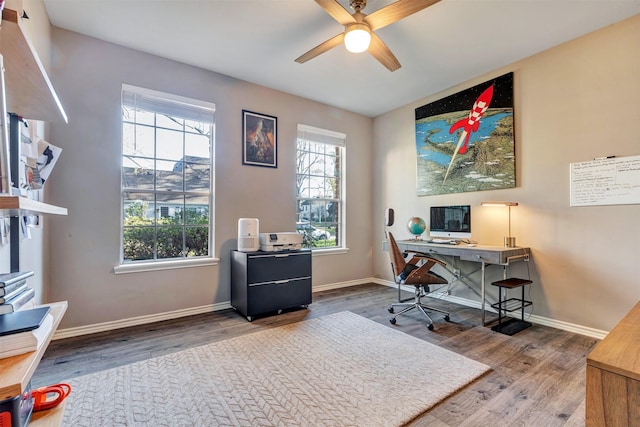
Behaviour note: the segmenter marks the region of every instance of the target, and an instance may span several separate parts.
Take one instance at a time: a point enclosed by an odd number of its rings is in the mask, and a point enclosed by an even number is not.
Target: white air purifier
[[[259,220],[256,218],[240,218],[238,221],[238,251],[243,252],[254,252],[259,250]]]

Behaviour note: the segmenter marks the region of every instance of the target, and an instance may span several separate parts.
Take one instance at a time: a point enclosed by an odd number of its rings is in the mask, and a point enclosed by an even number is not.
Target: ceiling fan
[[[345,31],[324,42],[298,57],[295,61],[299,63],[303,63],[345,42],[347,49],[353,52],[362,52],[367,50],[380,62],[392,72],[400,68],[400,63],[383,41],[373,32],[439,2],[441,0],[399,0],[368,15],[362,12],[366,5],[366,0],[350,0],[350,6],[355,12],[351,14],[335,0],[315,0],[328,14],[345,27]]]

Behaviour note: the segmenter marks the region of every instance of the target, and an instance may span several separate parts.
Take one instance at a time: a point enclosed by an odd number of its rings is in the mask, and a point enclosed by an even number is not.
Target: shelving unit
[[[9,129],[9,150],[12,155],[10,159],[11,181],[15,183],[19,182],[17,174],[18,154],[20,150],[19,129],[19,121],[21,117],[36,120],[53,122],[68,121],[66,114],[34,47],[24,30],[22,23],[22,1],[13,2],[17,10],[3,9],[0,27],[0,53],[3,59],[5,84],[4,93],[9,120],[6,124]],[[4,400],[21,394],[25,391],[67,308],[67,301],[49,304],[54,320],[53,329],[36,351],[0,360],[0,400]],[[20,241],[20,218],[25,215],[67,215],[67,209],[27,198],[6,194],[0,196],[0,215],[11,217],[10,251],[12,272],[19,271]],[[51,410],[35,413],[29,425],[38,427],[59,426],[63,419],[64,403]]]
[[[19,182],[18,169],[18,155],[14,154],[20,152],[19,117],[24,117],[35,120],[56,121],[61,119],[67,122],[67,117],[56,93],[32,44],[22,28],[21,20],[22,10],[3,9],[0,28],[0,52],[3,56],[5,73],[5,94],[7,109],[9,116],[9,152],[13,154],[9,160],[11,175],[11,180],[14,184]],[[67,209],[22,197],[7,194],[0,196],[0,215],[11,217],[10,224],[11,259],[10,272],[19,271],[20,217],[24,215],[45,214],[67,215]]]
[[[65,406],[67,401],[64,401],[56,407],[46,411],[37,412],[33,414],[31,420],[29,424],[30,427],[57,427],[61,425]]]
[[[51,307],[50,313],[53,315],[53,328],[42,344],[36,351],[11,357],[0,359],[0,400],[4,400],[21,394],[26,388],[42,357],[50,342],[52,337],[60,322],[67,308],[67,301],[49,304],[45,304]]]
[[[65,301],[50,304],[46,304],[52,308],[50,312],[53,316],[53,327],[49,334],[36,351],[11,357],[0,359],[0,400],[8,399],[21,394],[26,390],[31,378],[47,348],[69,304]],[[40,421],[37,423],[31,422],[30,425],[38,426],[47,425],[59,425],[62,418],[63,408],[58,407],[53,410],[35,414]]]

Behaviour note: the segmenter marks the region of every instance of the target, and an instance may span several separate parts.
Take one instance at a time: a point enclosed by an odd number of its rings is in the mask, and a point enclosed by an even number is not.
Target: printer
[[[259,233],[259,247],[261,251],[266,251],[270,252],[274,251],[291,250],[297,250],[302,249],[303,235],[296,232],[279,232],[275,233]]]

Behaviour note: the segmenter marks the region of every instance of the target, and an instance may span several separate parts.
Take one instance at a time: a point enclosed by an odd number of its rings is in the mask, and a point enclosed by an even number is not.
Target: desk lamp
[[[518,206],[518,202],[482,202],[481,205],[484,206],[507,206],[509,210],[508,229],[508,236],[504,238],[504,246],[511,248],[515,247],[515,237],[511,237],[511,206]]]

